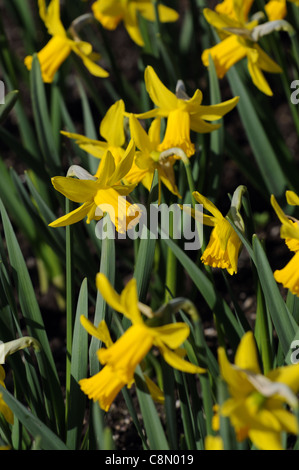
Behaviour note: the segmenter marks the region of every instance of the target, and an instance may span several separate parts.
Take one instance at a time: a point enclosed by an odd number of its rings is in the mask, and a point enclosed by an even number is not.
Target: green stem
[[[73,257],[72,253],[73,239],[73,232],[71,226],[67,226],[66,229],[66,421],[68,418],[68,413],[70,396],[71,374],[72,343],[73,337],[73,320],[74,322],[73,313]],[[72,204],[67,198],[66,201],[66,213],[70,212]]]

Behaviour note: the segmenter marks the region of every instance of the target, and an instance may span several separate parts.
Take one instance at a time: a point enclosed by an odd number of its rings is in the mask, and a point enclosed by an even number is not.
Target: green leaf
[[[79,386],[78,381],[87,376],[88,368],[88,334],[81,324],[80,320],[80,316],[83,315],[87,318],[88,314],[88,296],[87,279],[84,279],[82,283],[77,304],[73,336],[72,351],[71,374],[70,395],[67,430],[67,446],[71,449],[77,449],[80,440],[86,404],[86,398]]]
[[[0,124],[2,124],[5,120],[8,115],[13,108],[18,98],[19,90],[15,90],[10,92],[5,96],[5,104],[0,104]]]
[[[0,389],[6,403],[10,408],[14,414],[26,428],[35,440],[39,440],[39,445],[42,450],[68,450],[64,443],[60,440],[58,436],[51,431],[44,423],[37,418],[23,405],[17,400],[13,396],[13,395],[0,385]]]
[[[35,293],[20,247],[4,206],[0,199],[0,208],[10,264],[13,271],[14,281],[21,308],[22,314],[25,320],[29,335],[35,338],[41,344],[42,350],[37,356],[38,361],[41,372],[45,394],[46,405],[51,416],[51,419],[57,419],[57,425],[59,429],[63,422],[62,416],[64,415],[64,407],[62,393],[56,369],[44,324]]]
[[[52,127],[48,109],[48,106],[46,97],[45,86],[42,80],[40,66],[36,53],[33,57],[31,73],[31,95],[34,119],[36,129],[39,143],[46,166],[48,166],[53,174],[58,173],[60,169],[60,160],[58,151],[55,145],[55,140],[52,131]]]

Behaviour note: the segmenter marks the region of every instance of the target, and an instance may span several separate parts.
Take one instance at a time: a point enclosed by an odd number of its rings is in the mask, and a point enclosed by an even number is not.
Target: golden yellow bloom
[[[229,418],[236,432],[237,438],[241,441],[248,437],[256,447],[262,450],[283,450],[282,441],[282,432],[298,435],[298,425],[296,417],[285,408],[285,403],[292,408],[298,405],[297,395],[299,388],[299,364],[276,368],[263,376],[261,372],[253,332],[247,332],[242,338],[237,350],[235,358],[235,364],[231,364],[228,360],[224,348],[218,348],[218,357],[221,375],[227,384],[230,396],[220,408],[220,413]]]
[[[261,48],[257,43],[252,34],[254,29],[258,24],[257,19],[248,23],[248,13],[254,0],[226,0],[218,5],[216,11],[208,9],[204,9],[204,15],[206,19],[217,31],[222,41],[211,48],[205,50],[202,55],[202,60],[205,66],[209,67],[209,56],[211,55],[215,65],[218,77],[223,78],[227,71],[234,65],[242,59],[247,57],[248,69],[254,84],[258,88],[264,93],[270,96],[273,94],[263,72],[282,73],[281,67],[272,60]]]
[[[197,202],[203,205],[203,208],[210,212],[213,215],[203,215],[203,224],[213,227],[208,244],[201,258],[203,263],[214,268],[226,269],[230,275],[237,273],[238,258],[242,243],[237,234],[229,222],[221,213],[212,202],[198,192],[194,192],[193,195]],[[241,218],[239,218],[239,228],[244,231]],[[193,211],[192,214],[196,217]]]
[[[155,170],[158,172],[159,184],[162,182],[171,192],[179,197],[181,197],[175,182],[175,177],[173,167],[174,163],[174,159],[170,157],[162,160],[158,149],[160,145],[160,139],[161,119],[159,118],[154,119],[147,134],[135,116],[131,113],[130,118],[130,127],[131,135],[139,150],[136,154],[135,161],[131,169],[124,179],[129,183],[137,183],[140,181],[149,191],[151,188]]]
[[[102,120],[100,124],[99,131],[100,135],[106,140],[102,141],[87,138],[83,135],[61,131],[62,134],[74,140],[77,145],[82,149],[96,158],[101,159],[108,150],[112,153],[115,161],[115,165],[119,164],[125,153],[124,145],[126,141],[123,122],[124,118],[125,106],[123,100],[119,100],[110,107]],[[95,175],[97,178],[99,175],[100,165]]]
[[[111,30],[115,30],[119,23],[123,21],[125,27],[132,40],[137,44],[142,47],[144,43],[139,27],[138,20],[138,14],[149,21],[155,21],[155,11],[154,6],[151,0],[144,0],[141,2],[137,0],[97,0],[92,6],[93,12],[96,19],[101,23],[104,28]],[[159,4],[158,6],[159,18],[162,23],[167,22],[173,22],[177,20],[179,16],[176,11],[163,5]]]
[[[285,0],[270,0],[265,6],[265,10],[270,21],[273,21],[282,19],[286,17],[287,13],[287,1]],[[299,1],[297,0],[287,0],[289,1],[297,6],[299,6]]]
[[[14,422],[14,416],[11,410],[5,402],[3,398],[3,394],[1,392],[0,395],[0,412],[8,423],[13,424]],[[4,383],[5,377],[5,372],[4,368],[0,365],[0,385],[5,388],[6,388]]]
[[[282,284],[286,288],[290,290],[293,294],[299,296],[299,221],[289,217],[283,212],[273,195],[271,197],[271,203],[278,217],[282,223],[280,233],[281,237],[285,239],[285,242],[290,250],[296,253],[283,269],[274,271],[274,277],[277,282]],[[299,197],[292,191],[287,191],[286,196],[288,204],[293,205],[299,205]]]
[[[153,346],[157,346],[164,358],[171,366],[188,373],[203,373],[205,370],[186,361],[175,351],[187,338],[190,332],[189,327],[184,323],[174,323],[156,327],[149,327],[144,323],[139,309],[136,280],[133,278],[126,286],[120,295],[116,293],[106,277],[102,273],[98,273],[96,280],[97,287],[105,300],[113,309],[123,314],[132,322],[132,326],[128,328],[122,336],[113,344],[109,341],[108,347],[99,349],[97,353],[99,360],[104,367],[99,373],[92,377],[79,382],[81,389],[92,399],[99,402],[100,406],[107,411],[119,391],[126,385],[130,387],[134,380],[134,373],[137,366]],[[92,334],[98,334],[98,338],[105,342],[102,335],[103,324],[97,329],[91,329],[87,324],[87,320],[83,318],[84,323]],[[107,329],[105,335],[107,336]]]
[[[38,0],[40,17],[44,22],[49,33],[52,37],[43,49],[37,54],[40,64],[43,81],[51,84],[57,71],[61,65],[73,51],[79,56],[90,73],[98,77],[106,77],[110,75],[96,63],[99,60],[100,56],[92,51],[92,47],[90,43],[78,40],[74,40],[68,37],[67,33],[62,24],[60,18],[60,4],[59,0],[51,0],[47,9],[45,0]],[[31,71],[33,56],[27,56],[24,61],[27,68]]]
[[[160,80],[152,67],[148,66],[145,71],[145,83],[147,91],[156,108],[144,113],[136,115],[137,118],[144,119],[155,117],[163,117],[167,118],[167,125],[164,138],[158,148],[160,152],[176,147],[181,148],[188,157],[195,153],[195,148],[190,139],[190,130],[200,133],[208,133],[218,129],[220,125],[207,122],[218,120],[233,109],[239,101],[238,96],[232,99],[216,105],[206,106],[202,105],[202,93],[198,88],[191,99],[187,94],[184,89],[183,83],[179,80],[175,94],[168,90]]]
[[[50,224],[51,227],[61,227],[75,223],[87,216],[87,223],[94,219],[99,220],[103,217],[104,213],[108,213],[112,222],[119,233],[124,233],[127,229],[132,227],[139,221],[136,212],[140,214],[141,211],[127,201],[126,196],[134,189],[136,185],[122,185],[120,182],[128,172],[132,165],[135,153],[135,146],[133,140],[129,144],[124,157],[118,165],[115,165],[113,156],[108,150],[100,162],[99,176],[95,177],[82,168],[75,165],[70,168],[67,177],[59,176],[52,178],[52,183],[56,190],[57,190],[72,201],[83,204],[71,212],[61,217]],[[76,179],[71,176],[77,176]]]

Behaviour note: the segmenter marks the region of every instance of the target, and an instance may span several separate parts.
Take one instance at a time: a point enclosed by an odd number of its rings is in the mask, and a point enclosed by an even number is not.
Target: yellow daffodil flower
[[[218,348],[218,357],[221,375],[227,384],[230,397],[220,406],[220,413],[229,418],[236,432],[237,439],[241,441],[248,437],[256,447],[262,450],[283,450],[282,443],[282,432],[298,435],[298,426],[296,417],[285,408],[285,403],[292,408],[299,406],[296,395],[299,389],[299,364],[276,368],[263,376],[260,369],[255,340],[252,332],[247,332],[242,338],[237,350],[235,358],[235,364],[231,364],[227,358],[224,348]]]
[[[61,131],[62,134],[74,140],[79,147],[96,158],[101,159],[108,150],[112,153],[115,161],[115,165],[119,164],[125,153],[124,145],[125,143],[125,135],[123,122],[124,118],[125,106],[123,100],[119,100],[110,107],[102,120],[100,124],[99,133],[106,141],[101,141],[87,138],[83,135]],[[99,167],[95,176],[99,176],[100,166]]]
[[[219,436],[210,436],[210,435],[205,438],[205,450],[215,451],[215,450],[219,451],[220,450],[224,450],[224,446],[222,438]]]
[[[285,0],[270,0],[265,6],[265,10],[267,14],[269,20],[272,21],[279,20],[285,18],[287,14],[287,1]],[[297,0],[287,0],[289,1],[297,6],[299,6],[299,1]]]
[[[135,116],[131,113],[130,118],[130,126],[131,136],[135,142],[137,147],[139,150],[136,154],[135,161],[131,169],[124,179],[129,183],[137,183],[140,181],[149,191],[151,188],[155,170],[158,172],[159,186],[160,187],[161,182],[174,194],[180,197],[175,181],[175,177],[173,167],[175,160],[171,157],[163,159],[160,158],[160,153],[158,150],[160,143],[161,118],[154,119],[147,134]],[[159,201],[160,199],[160,190],[159,192]]]
[[[144,113],[136,115],[137,118],[144,119],[155,117],[161,117],[168,118],[164,138],[158,148],[160,152],[176,147],[181,148],[188,157],[195,153],[195,148],[190,139],[190,130],[200,133],[209,133],[219,128],[221,124],[212,124],[205,121],[214,121],[221,118],[235,107],[239,100],[238,96],[232,99],[216,105],[206,106],[202,105],[202,93],[198,88],[191,99],[186,93],[182,81],[178,81],[176,92],[175,94],[168,90],[160,80],[152,67],[148,66],[145,70],[145,83],[147,91],[156,108]]]
[[[138,222],[135,205],[130,204],[125,197],[134,189],[136,185],[122,185],[120,182],[128,172],[132,165],[135,152],[135,143],[131,140],[129,144],[124,157],[118,165],[115,165],[113,156],[108,150],[101,161],[100,166],[99,177],[95,177],[82,168],[75,165],[70,168],[66,177],[58,176],[52,178],[52,183],[55,189],[74,202],[83,204],[73,211],[61,217],[50,224],[51,227],[61,227],[75,223],[87,216],[87,223],[94,219],[99,221],[107,211],[110,216],[111,220],[119,233],[125,233],[126,230]],[[140,209],[137,209],[137,213],[140,213]],[[72,177],[77,175],[77,179]]]
[[[211,201],[198,192],[193,192],[193,196],[198,203],[203,205],[203,208],[210,212],[213,215],[199,214],[199,220],[205,225],[213,227],[208,244],[201,258],[202,262],[206,265],[216,268],[226,269],[231,276],[237,272],[238,258],[242,243],[236,232],[228,221]],[[234,221],[240,230],[244,233],[244,226],[243,221],[238,211],[234,205],[234,199],[233,197],[231,208],[228,214],[232,216],[235,220]],[[197,218],[195,211],[192,210],[192,214],[194,218]],[[237,189],[235,194],[238,194]]]
[[[215,65],[218,77],[223,78],[226,73],[231,67],[247,56],[248,69],[255,86],[264,93],[270,96],[273,94],[269,85],[265,78],[263,72],[282,73],[281,67],[272,60],[261,48],[253,38],[252,34],[254,29],[258,24],[257,20],[248,22],[248,13],[254,0],[226,0],[217,6],[217,10],[204,9],[204,15],[206,19],[218,32],[221,42],[211,48],[205,50],[202,55],[202,60],[205,66],[209,67],[209,56],[211,55]]]
[[[0,412],[8,423],[13,424],[14,420],[14,417],[12,412],[10,408],[8,407],[3,398],[3,395],[0,391]],[[5,377],[5,372],[4,368],[0,365],[0,385],[5,388],[6,388],[4,383]]]
[[[283,269],[274,271],[274,277],[277,282],[282,284],[286,288],[290,290],[293,294],[299,296],[299,268],[298,270],[299,262],[299,221],[289,217],[283,212],[273,195],[271,197],[271,203],[276,213],[282,224],[280,232],[281,238],[285,239],[285,242],[290,250],[295,253],[295,254]],[[286,197],[288,204],[299,206],[299,197],[292,191],[286,191]]]
[[[120,312],[130,320],[132,324],[118,340],[112,345],[105,326],[100,325],[101,340],[104,335],[108,340],[104,341],[107,347],[99,349],[97,353],[100,363],[104,366],[100,372],[91,378],[81,380],[79,384],[83,392],[87,394],[89,398],[99,402],[101,408],[107,411],[116,396],[124,386],[131,386],[134,380],[134,373],[136,368],[153,346],[158,348],[166,362],[175,368],[188,373],[204,373],[205,370],[183,359],[181,353],[175,352],[189,335],[190,331],[188,325],[180,322],[154,327],[149,327],[144,322],[139,309],[140,305],[138,301],[136,280],[133,278],[126,286],[120,295],[116,293],[106,277],[100,272],[96,279],[96,285],[105,301],[116,311]],[[89,331],[94,335],[98,329],[93,326]],[[88,325],[85,319],[83,324]],[[104,327],[104,334],[102,332]]]
[[[60,4],[59,0],[51,0],[47,9],[45,0],[39,0],[39,13],[46,26],[49,33],[52,37],[43,49],[37,54],[40,64],[43,81],[51,84],[58,69],[71,53],[72,51],[81,58],[85,66],[92,75],[99,77],[106,77],[110,75],[96,63],[99,60],[100,56],[92,51],[92,47],[90,43],[76,39],[71,39],[68,35],[60,19]],[[27,56],[24,61],[27,68],[31,71],[33,56]]]
[[[125,27],[132,40],[138,45],[142,47],[145,45],[139,28],[138,19],[138,14],[149,21],[155,21],[155,9],[152,0],[144,0],[140,1],[136,0],[97,0],[92,6],[92,8],[95,18],[101,23],[103,27],[109,30],[115,30],[119,23],[123,21]],[[162,23],[167,22],[175,22],[179,17],[178,13],[174,10],[159,3],[158,7],[159,19]]]

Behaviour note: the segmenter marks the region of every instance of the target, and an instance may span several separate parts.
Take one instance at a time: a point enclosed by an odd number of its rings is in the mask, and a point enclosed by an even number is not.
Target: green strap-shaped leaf
[[[27,429],[34,439],[39,441],[39,447],[43,450],[68,450],[65,444],[60,440],[58,436],[41,421],[37,418],[23,405],[19,401],[15,399],[11,393],[0,385],[0,390],[5,402],[9,406],[13,413],[25,427]]]

